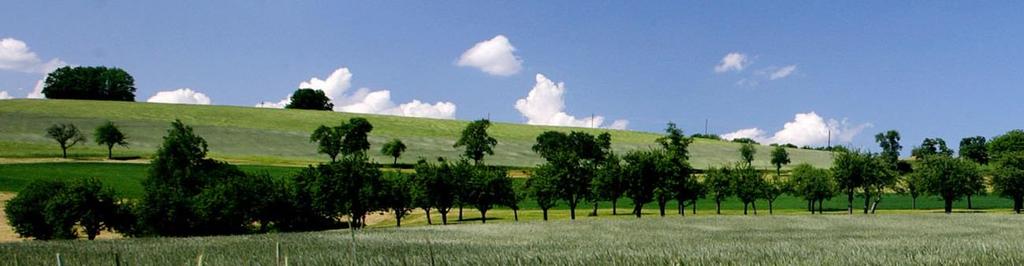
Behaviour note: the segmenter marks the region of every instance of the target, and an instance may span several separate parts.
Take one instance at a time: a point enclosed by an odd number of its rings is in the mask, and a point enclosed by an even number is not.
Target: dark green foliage
[[[548,174],[556,174],[557,184],[561,197],[570,206],[570,218],[574,220],[576,208],[581,201],[593,199],[592,187],[591,183],[600,164],[607,156],[610,149],[610,135],[605,133],[597,137],[583,132],[572,132],[568,134],[555,131],[547,131],[537,137],[537,142],[532,149],[546,159],[548,167],[558,168],[558,171],[548,171]]]
[[[610,152],[606,159],[599,166],[595,174],[592,184],[592,192],[596,199],[603,200],[609,200],[612,204],[613,215],[617,215],[617,202],[624,194],[628,186],[627,181],[624,177],[621,159]]]
[[[121,68],[95,67],[76,67],[64,66],[48,74],[42,92],[48,99],[73,99],[96,100],[135,101],[135,94],[134,78]]]
[[[1024,130],[1017,129],[1009,131],[1005,134],[996,137],[989,141],[987,145],[989,157],[996,160],[998,156],[1008,153],[1020,152],[1024,151]]]
[[[1024,207],[1024,130],[1012,130],[1003,135],[998,136],[994,138],[987,144],[989,157],[995,165],[992,172],[993,172],[992,184],[996,192],[1006,197],[1011,198],[1014,202],[1013,210],[1019,214]]]
[[[666,190],[663,173],[665,156],[662,151],[656,150],[649,151],[634,151],[630,152],[624,157],[625,165],[623,171],[628,181],[628,186],[626,194],[634,203],[633,214],[639,218],[642,214],[642,209],[643,205],[655,200],[657,190],[661,189]],[[667,191],[662,191],[665,196],[670,197]]]
[[[705,173],[704,185],[716,203],[716,214],[721,214],[721,202],[734,194],[733,189],[734,185],[733,184],[734,181],[731,167],[725,167],[717,168],[713,167],[709,168]]]
[[[670,122],[665,130],[666,135],[657,139],[657,142],[666,150],[679,160],[685,161],[689,159],[688,148],[689,144],[691,144],[693,140],[691,138],[687,138],[681,129],[677,128],[676,124]]]
[[[422,190],[417,201],[419,206],[435,208],[441,215],[443,224],[447,224],[447,214],[456,203],[460,187],[454,176],[453,168],[451,164],[442,160],[436,164],[432,164],[422,160],[415,166],[416,172],[415,179]]]
[[[99,145],[106,145],[108,149],[108,159],[113,159],[112,154],[112,150],[113,146],[118,145],[123,147],[127,147],[126,137],[113,122],[107,121],[106,123],[96,128],[94,134],[94,140]]]
[[[560,197],[560,193],[558,185],[559,177],[565,175],[564,170],[553,166],[550,164],[542,164],[536,168],[530,179],[527,180],[526,187],[530,196],[535,200],[537,205],[542,211],[544,220],[548,220],[548,210],[556,205]]]
[[[940,197],[944,202],[944,209],[946,213],[951,213],[953,201],[957,200],[974,192],[981,180],[981,176],[976,165],[972,162],[947,156],[930,156],[922,161],[921,166],[916,172],[921,178],[921,188],[928,193]]]
[[[360,227],[364,225],[364,218],[367,213],[384,209],[378,204],[383,191],[382,186],[381,173],[378,166],[368,161],[366,157],[358,155],[347,156],[334,163],[320,165],[317,169],[318,174],[312,186],[312,204],[315,210],[330,217],[340,218],[347,215],[352,227]]]
[[[944,140],[940,138],[925,138],[922,142],[921,146],[915,147],[912,151],[912,156],[918,159],[924,159],[929,156],[937,155],[944,156],[953,156],[953,151],[948,148]]]
[[[469,123],[462,132],[460,137],[453,146],[454,148],[465,147],[464,154],[465,157],[472,160],[477,164],[481,163],[485,155],[494,155],[493,148],[497,145],[498,141],[487,133],[487,129],[490,127],[491,123],[488,119],[481,119]]]
[[[788,153],[783,146],[776,146],[771,153],[771,163],[776,166],[777,176],[781,176],[781,167],[790,163],[791,161]]]
[[[698,138],[716,140],[721,140],[721,138],[719,135],[711,134],[704,134],[699,133],[691,135],[691,138]]]
[[[318,90],[305,88],[302,88],[295,91],[291,96],[290,103],[285,106],[286,109],[295,109],[318,110],[324,110],[328,111],[332,110],[334,106],[322,90]]]
[[[800,164],[794,167],[788,185],[790,193],[794,196],[801,197],[807,201],[809,210],[814,214],[814,203],[818,202],[819,206],[818,212],[822,213],[821,203],[832,198],[836,191],[836,181],[831,177],[826,169],[819,169],[807,164]]]
[[[959,156],[979,164],[984,165],[988,163],[989,159],[987,148],[986,138],[982,136],[976,136],[972,137],[968,137],[961,139],[959,147]]]
[[[331,162],[335,162],[337,157],[341,152],[342,148],[342,141],[345,135],[345,129],[343,126],[329,127],[322,125],[314,131],[310,137],[310,142],[316,142],[318,146],[318,153],[322,153],[327,155],[331,158]]]
[[[748,166],[751,166],[754,159],[754,157],[757,151],[755,145],[757,144],[749,143],[744,143],[739,150],[741,158]]]
[[[858,151],[852,151],[848,152],[839,152],[835,154],[832,170],[832,173],[840,190],[847,194],[848,206],[848,210],[851,214],[853,210],[853,199],[855,191],[860,189],[865,202],[864,207],[864,213],[873,213],[879,203],[884,192],[896,184],[896,172],[888,167],[888,163],[883,158],[870,153],[866,153]]]
[[[753,144],[759,144],[758,142],[750,138],[735,138],[737,139],[732,139],[731,141],[736,143]]]
[[[58,142],[62,150],[63,158],[67,158],[67,149],[72,147],[78,143],[86,141],[85,136],[81,134],[81,133],[74,124],[64,124],[62,123],[53,125],[47,129],[47,136]]]
[[[493,168],[477,167],[468,183],[467,189],[470,191],[466,200],[470,204],[476,208],[480,213],[482,222],[486,223],[487,218],[486,213],[496,205],[504,205],[514,200],[516,196],[511,179],[505,170],[498,168]]]
[[[397,172],[385,173],[382,183],[382,193],[380,199],[381,208],[392,212],[396,220],[396,226],[401,227],[401,219],[411,213],[414,208],[415,184],[411,176]]]
[[[364,155],[366,151],[370,149],[370,144],[368,140],[368,134],[373,130],[373,126],[364,118],[356,117],[350,119],[348,123],[342,125],[345,133],[341,143],[341,152],[347,156],[359,154]]]
[[[748,205],[754,204],[753,209],[755,215],[757,212],[755,201],[763,196],[763,190],[765,186],[762,174],[752,167],[748,165],[737,165],[732,172],[734,181],[732,190],[736,196],[744,205],[744,215],[747,214]]]
[[[397,165],[397,160],[407,148],[405,144],[401,140],[397,139],[393,139],[382,146],[381,153],[394,158],[393,165]]]
[[[36,181],[31,184],[8,203],[5,211],[10,223],[21,237],[31,237],[42,240],[55,239],[73,239],[78,237],[77,227],[81,228],[89,240],[93,240],[102,231],[112,231],[117,230],[123,233],[131,233],[123,230],[131,228],[123,225],[133,222],[131,215],[124,210],[117,197],[111,189],[104,187],[97,179],[77,179],[68,183],[57,181]]]

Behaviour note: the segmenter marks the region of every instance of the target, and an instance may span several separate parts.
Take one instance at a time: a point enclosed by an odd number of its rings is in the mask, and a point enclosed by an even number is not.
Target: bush
[[[737,143],[752,144],[759,144],[758,142],[752,139],[748,138],[737,138],[730,141]]]
[[[296,90],[292,95],[290,103],[284,107],[287,109],[296,109],[319,110],[325,110],[329,111],[333,109],[333,105],[329,99],[322,90],[304,88]]]

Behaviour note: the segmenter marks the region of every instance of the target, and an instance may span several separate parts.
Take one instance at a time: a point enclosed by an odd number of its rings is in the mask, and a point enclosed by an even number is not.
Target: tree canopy
[[[322,90],[311,89],[307,88],[299,88],[291,95],[290,102],[284,108],[289,109],[323,110],[329,111],[333,109],[334,105]]]
[[[72,99],[95,100],[135,101],[135,90],[133,77],[125,71],[119,68],[110,68],[101,66],[95,67],[82,66],[76,67],[66,66],[57,69],[47,75],[42,92],[48,99]]]
[[[74,124],[66,124],[63,123],[59,124],[55,124],[47,129],[47,136],[55,140],[61,146],[63,158],[67,158],[67,150],[78,143],[86,141],[85,137]]]
[[[485,119],[481,119],[472,122],[467,125],[462,132],[460,137],[453,146],[454,148],[464,147],[464,156],[478,164],[481,163],[485,155],[494,155],[493,148],[499,143],[496,139],[490,136],[487,131],[491,124],[489,120]]]
[[[94,136],[95,142],[99,145],[106,145],[108,149],[108,159],[113,159],[112,154],[112,150],[113,146],[118,145],[124,147],[128,146],[127,138],[113,122],[109,121],[95,129]]]

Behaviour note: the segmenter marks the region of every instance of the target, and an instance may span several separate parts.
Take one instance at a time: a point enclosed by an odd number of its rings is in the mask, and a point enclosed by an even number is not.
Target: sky
[[[131,1],[12,1],[0,5],[0,98],[36,97],[47,72],[59,66],[113,66],[125,69],[136,78],[136,101],[274,107],[284,106],[291,91],[301,87],[325,90],[338,111],[468,120],[488,117],[501,122],[611,128],[660,132],[670,120],[690,134],[707,131],[730,138],[749,137],[762,142],[822,146],[829,142],[877,152],[873,134],[891,129],[901,131],[905,155],[925,137],[942,137],[955,148],[962,137],[978,135],[992,137],[1022,126],[1024,90],[1024,19],[1022,2],[884,1],[833,2],[817,1],[612,2],[608,1],[454,1],[443,3],[388,1],[351,2],[331,1],[172,1],[137,4]]]

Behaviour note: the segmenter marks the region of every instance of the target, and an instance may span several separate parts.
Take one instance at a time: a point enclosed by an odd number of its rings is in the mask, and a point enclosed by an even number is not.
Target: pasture
[[[354,238],[345,230],[320,232],[184,238],[148,238],[88,241],[38,241],[0,244],[0,260],[21,265],[54,264],[58,252],[66,265],[113,265],[116,253],[122,265],[195,265],[200,259],[203,265],[275,265],[276,244],[281,245],[281,259],[293,265],[501,265],[540,264],[544,265],[735,264],[829,265],[842,264],[889,264],[897,261],[909,264],[977,264],[981,265],[1020,264],[1024,259],[1024,232],[1020,226],[1024,217],[1004,214],[895,214],[878,216],[853,215],[717,216],[606,219],[453,226],[425,226],[394,229],[367,229],[356,232]]]

